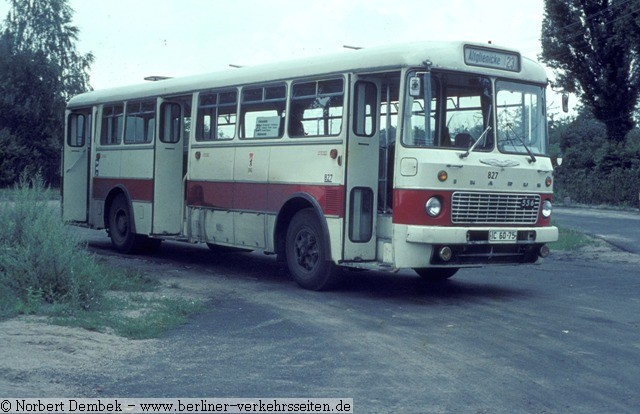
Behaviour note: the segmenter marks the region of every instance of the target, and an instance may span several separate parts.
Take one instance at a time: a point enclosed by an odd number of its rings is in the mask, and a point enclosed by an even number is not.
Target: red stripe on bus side
[[[132,200],[138,201],[153,202],[153,197],[154,183],[153,179],[112,178],[95,177],[93,180],[93,198],[104,200],[112,189],[119,185],[125,188]]]
[[[200,206],[231,210],[259,211],[273,213],[277,213],[289,197],[296,193],[307,193],[316,200],[326,215],[344,217],[344,186],[281,184],[230,182],[218,182],[188,181],[187,186],[187,204],[191,206]]]

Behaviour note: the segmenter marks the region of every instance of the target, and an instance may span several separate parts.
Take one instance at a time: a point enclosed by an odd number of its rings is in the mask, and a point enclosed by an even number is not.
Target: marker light
[[[542,205],[542,208],[541,213],[544,218],[549,218],[551,214],[552,210],[552,204],[549,200],[545,200]]]
[[[431,217],[436,217],[440,214],[442,207],[441,202],[438,197],[432,197],[426,202],[425,206],[425,210],[427,214]]]
[[[438,172],[438,179],[441,183],[442,182],[446,181],[448,177],[448,173],[446,171],[442,170]]]
[[[547,178],[546,176],[545,183],[548,188],[549,187],[552,185],[552,179],[549,175]]]

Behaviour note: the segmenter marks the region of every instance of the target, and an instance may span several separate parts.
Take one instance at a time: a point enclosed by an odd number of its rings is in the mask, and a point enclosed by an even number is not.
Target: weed
[[[558,241],[551,244],[551,249],[555,250],[574,251],[586,246],[594,244],[594,240],[590,238],[583,233],[575,229],[558,226],[559,232],[559,237]]]

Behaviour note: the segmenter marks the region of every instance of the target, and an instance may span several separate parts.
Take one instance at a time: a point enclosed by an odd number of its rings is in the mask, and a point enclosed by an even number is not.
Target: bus
[[[548,82],[543,67],[512,49],[470,42],[419,42],[344,51],[337,54],[248,67],[84,93],[69,100],[67,108],[63,168],[63,220],[108,232],[113,247],[124,254],[155,250],[164,239],[206,244],[214,251],[237,249],[263,251],[286,263],[292,278],[305,289],[322,290],[336,286],[347,268],[385,270],[412,269],[428,282],[451,278],[460,268],[540,263],[549,253],[548,243],[557,241],[558,230],[551,222],[554,165],[549,155],[545,93]]]

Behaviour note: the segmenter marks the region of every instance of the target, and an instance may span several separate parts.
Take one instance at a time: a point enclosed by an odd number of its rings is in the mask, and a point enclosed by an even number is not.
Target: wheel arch
[[[274,246],[278,261],[286,261],[286,240],[287,230],[292,219],[300,211],[306,209],[311,209],[314,213],[319,222],[323,232],[325,248],[328,260],[333,260],[331,256],[331,243],[329,229],[321,207],[317,200],[307,193],[294,193],[288,198],[280,209],[276,217],[274,233]]]
[[[136,233],[135,219],[134,212],[132,204],[130,195],[126,187],[120,184],[111,189],[108,194],[105,200],[104,207],[104,212],[103,217],[104,225],[107,230],[109,229],[109,218],[111,206],[115,198],[119,195],[124,195],[128,206],[131,219],[130,225],[133,233]]]

